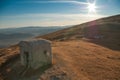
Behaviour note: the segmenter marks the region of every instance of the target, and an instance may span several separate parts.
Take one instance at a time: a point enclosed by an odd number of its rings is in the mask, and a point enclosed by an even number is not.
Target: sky
[[[0,28],[10,28],[17,27],[34,26],[59,26],[74,25],[79,24],[93,20],[100,18],[109,16],[116,15],[120,13],[120,0],[0,0]],[[92,7],[89,6],[89,3],[92,4],[94,3],[94,6]]]

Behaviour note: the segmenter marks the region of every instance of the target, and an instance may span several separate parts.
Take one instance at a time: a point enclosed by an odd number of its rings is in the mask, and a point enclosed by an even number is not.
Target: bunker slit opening
[[[30,67],[28,66],[29,64],[29,54],[26,50],[24,53],[25,54],[26,64],[26,68]]]

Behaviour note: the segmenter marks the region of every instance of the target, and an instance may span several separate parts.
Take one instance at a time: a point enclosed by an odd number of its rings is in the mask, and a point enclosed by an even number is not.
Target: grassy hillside
[[[45,35],[36,37],[39,38],[43,38],[55,41],[58,40],[56,41],[72,40],[86,39],[90,41],[101,45],[112,49],[120,50],[120,15],[115,15],[117,16],[113,16],[104,18],[89,22],[78,25],[65,29],[52,33]],[[112,44],[114,45],[109,45]]]
[[[102,36],[107,39],[109,36],[109,38],[112,37],[119,39],[118,36],[119,34],[120,36],[120,15],[116,15],[118,16],[113,16],[105,18],[104,18],[97,20],[85,23],[78,25],[76,25],[72,27],[65,29],[55,32],[45,35],[36,37],[39,38],[43,38],[51,40],[60,40],[58,39],[62,40],[61,39],[65,40],[72,39],[76,39],[85,37],[88,38],[96,38],[96,36],[100,36],[98,37]]]

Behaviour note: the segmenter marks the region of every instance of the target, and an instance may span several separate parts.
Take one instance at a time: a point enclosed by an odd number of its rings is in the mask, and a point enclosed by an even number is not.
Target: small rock
[[[50,76],[50,80],[59,80],[61,79],[56,76]]]

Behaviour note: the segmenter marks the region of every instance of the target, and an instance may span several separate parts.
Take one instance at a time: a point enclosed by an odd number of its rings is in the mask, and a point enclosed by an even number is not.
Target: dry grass
[[[88,42],[80,40],[75,40],[71,41],[54,42],[52,43],[53,59],[54,64],[53,65],[52,67],[47,70],[43,73],[42,74],[37,74],[37,75],[38,76],[32,75],[36,77],[32,78],[34,77],[29,77],[25,79],[27,80],[32,80],[36,79],[47,80],[52,80],[52,78],[56,78],[55,79],[59,78],[59,80],[119,80],[120,78],[120,58],[120,51],[111,50],[111,49],[97,45],[93,43]],[[20,69],[21,71],[19,64],[20,66],[19,61],[17,62],[11,62],[10,61],[11,65],[7,65],[7,68],[4,68],[5,74],[6,79],[13,80],[15,79],[12,77],[15,77],[16,73],[14,73],[15,69],[12,69],[16,67],[18,73]],[[8,70],[6,69],[10,69],[12,71],[7,72]],[[18,60],[17,58],[16,61]],[[17,63],[17,67],[16,65]],[[39,76],[41,75],[41,77]],[[18,78],[20,78],[19,76]]]

